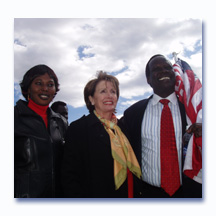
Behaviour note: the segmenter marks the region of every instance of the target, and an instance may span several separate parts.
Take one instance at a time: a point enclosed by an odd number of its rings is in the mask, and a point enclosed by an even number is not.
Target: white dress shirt
[[[158,95],[154,94],[152,98],[149,102],[146,108],[142,123],[141,132],[142,148],[141,146],[142,152],[142,163],[141,161],[142,176],[142,180],[154,186],[161,187],[161,176],[160,153],[160,122],[163,105],[159,101],[164,98],[159,97]],[[176,143],[178,154],[180,174],[180,182],[182,183],[181,179],[182,177],[182,173],[181,169],[182,165],[182,127],[181,116],[177,98],[175,93],[169,95],[166,99],[170,100],[169,106],[173,117],[174,128],[176,137]]]

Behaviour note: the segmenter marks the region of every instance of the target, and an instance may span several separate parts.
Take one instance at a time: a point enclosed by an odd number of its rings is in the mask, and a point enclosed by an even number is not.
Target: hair
[[[107,81],[111,82],[114,86],[116,90],[117,96],[118,99],[119,97],[120,92],[119,89],[119,82],[117,78],[111,75],[109,75],[105,72],[101,71],[99,71],[96,78],[89,81],[86,85],[84,89],[84,98],[86,105],[86,106],[90,113],[92,113],[93,112],[95,108],[91,103],[89,99],[89,96],[92,96],[93,98],[95,91],[96,87],[99,82],[104,80]]]
[[[58,107],[58,106],[62,105],[63,106],[67,106],[67,104],[65,102],[61,101],[57,101],[55,102],[51,105],[51,109],[54,111],[56,111]]]
[[[147,63],[146,66],[145,72],[147,80],[148,80],[149,76],[150,76],[150,72],[149,65],[152,59],[158,57],[162,57],[166,59],[166,57],[160,54],[155,54],[157,55],[152,56]]]
[[[27,101],[28,99],[28,90],[33,80],[39,76],[44,75],[46,73],[54,80],[56,91],[55,96],[59,90],[59,84],[58,79],[56,75],[52,69],[46,65],[40,64],[35,66],[30,69],[24,74],[23,79],[20,83],[20,87],[21,87],[22,94]]]

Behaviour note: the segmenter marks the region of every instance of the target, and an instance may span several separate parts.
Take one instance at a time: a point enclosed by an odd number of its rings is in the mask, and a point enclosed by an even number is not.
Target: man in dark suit
[[[184,176],[182,172],[183,163],[182,154],[182,138],[186,129],[186,117],[184,105],[180,103],[175,93],[175,74],[171,63],[163,55],[156,55],[151,57],[146,66],[146,76],[148,84],[153,88],[154,93],[150,98],[139,101],[130,107],[124,112],[124,116],[121,120],[124,125],[125,131],[130,141],[142,169],[142,180],[140,181],[135,180],[135,197],[156,198],[165,198],[174,197],[178,198],[189,197],[202,197],[202,185]],[[169,99],[169,107],[171,111],[173,120],[178,162],[180,177],[179,175],[180,185],[174,194],[170,196],[161,186],[161,167],[160,154],[161,152],[160,147],[161,143],[160,138],[161,112],[162,113],[163,106],[160,102],[161,99]],[[194,123],[192,132],[203,126]]]

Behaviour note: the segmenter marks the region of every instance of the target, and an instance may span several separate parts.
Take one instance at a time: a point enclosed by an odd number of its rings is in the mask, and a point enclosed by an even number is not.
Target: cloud
[[[196,74],[201,78],[202,72],[202,22],[198,19],[149,19],[145,18],[91,19],[31,19],[17,18],[14,23],[14,82],[19,83],[27,70],[37,64],[46,64],[52,68],[56,73],[59,79],[60,85],[60,90],[55,99],[65,101],[71,106],[78,108],[84,106],[83,91],[85,85],[89,80],[93,78],[98,70],[104,70],[116,76],[119,80],[121,97],[126,100],[133,101],[135,97],[143,98],[144,96],[149,95],[152,91],[146,81],[145,74],[145,66],[150,57],[155,54],[160,53],[170,57],[172,52],[180,52],[180,56],[190,64]],[[128,104],[125,102],[122,107],[126,108]]]

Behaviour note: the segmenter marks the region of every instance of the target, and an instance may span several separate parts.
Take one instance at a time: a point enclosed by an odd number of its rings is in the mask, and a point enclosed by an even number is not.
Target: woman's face
[[[33,100],[36,104],[44,106],[49,105],[49,104],[53,99],[55,95],[56,91],[56,89],[54,81],[46,72],[45,74],[37,77],[33,80],[28,90],[29,97]]]
[[[98,114],[103,117],[108,113],[113,113],[116,107],[118,99],[116,90],[112,82],[103,80],[97,84],[93,97],[91,95],[89,98],[93,106],[94,104],[95,108],[95,109]]]

